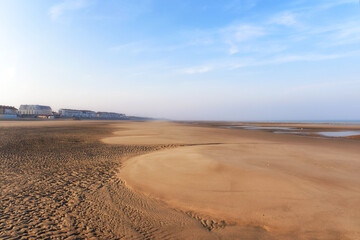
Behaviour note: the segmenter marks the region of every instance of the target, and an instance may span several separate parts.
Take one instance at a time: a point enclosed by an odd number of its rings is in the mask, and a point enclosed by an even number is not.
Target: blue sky
[[[268,0],[181,0],[58,0],[54,1],[0,0],[0,104],[19,106],[24,103],[49,105],[55,110],[62,108],[77,108],[94,110],[123,112],[127,114],[176,119],[201,120],[285,120],[360,119],[360,8],[358,0],[296,0],[292,1]]]

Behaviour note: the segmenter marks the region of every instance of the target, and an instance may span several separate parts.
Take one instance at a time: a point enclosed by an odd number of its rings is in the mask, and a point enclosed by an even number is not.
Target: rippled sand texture
[[[330,139],[276,134],[260,131],[215,128],[205,124],[188,125],[162,122],[131,122],[49,121],[15,122],[0,122],[0,239],[37,239],[41,238],[66,239],[359,239],[359,171],[360,151],[358,139]]]
[[[214,236],[207,230],[206,219],[190,212],[179,211],[169,207],[162,202],[134,192],[127,187],[122,179],[118,178],[117,174],[122,161],[129,157],[169,147],[176,147],[172,145],[134,146],[127,145],[110,145],[101,143],[99,139],[110,135],[113,130],[111,121],[105,123],[83,121],[75,122],[0,122],[0,239],[108,239],[210,239]]]
[[[174,208],[208,216],[219,225],[215,228],[209,228],[213,234],[225,238],[234,238],[246,233],[245,239],[360,239],[360,144],[359,140],[343,139],[332,139],[276,134],[264,131],[223,129],[200,125],[186,125],[171,123],[132,123],[120,126],[114,137],[102,139],[104,143],[141,145],[148,144],[175,144],[181,146],[147,154],[128,159],[120,171],[119,176],[132,188],[153,198],[162,200]]]

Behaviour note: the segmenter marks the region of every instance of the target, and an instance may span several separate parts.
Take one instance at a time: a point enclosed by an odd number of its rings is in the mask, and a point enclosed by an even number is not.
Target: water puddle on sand
[[[310,134],[307,132],[293,131],[275,131],[272,133],[283,134]]]
[[[240,125],[235,125],[233,126],[224,126],[224,128],[231,128],[235,129],[240,128],[248,130],[298,130],[297,128],[285,127],[272,127],[256,126]]]
[[[223,126],[223,128],[237,129],[242,128],[240,129],[253,130],[274,130],[273,133],[282,134],[297,134],[308,135],[315,134],[328,137],[346,137],[360,135],[360,131],[339,131],[319,132],[308,132],[302,131],[303,129],[296,128],[290,127],[269,127],[259,126],[239,125],[235,125],[233,126]]]
[[[346,137],[360,135],[360,131],[341,131],[337,132],[318,132],[317,134],[324,136],[331,137]]]
[[[312,132],[318,135],[329,137],[346,137],[360,135],[360,131],[341,131],[337,132]],[[289,131],[274,131],[274,133],[285,134],[297,134],[310,135],[313,133],[307,132]]]

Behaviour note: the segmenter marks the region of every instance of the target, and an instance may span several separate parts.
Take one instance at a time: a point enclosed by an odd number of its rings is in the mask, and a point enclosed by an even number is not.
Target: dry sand
[[[218,123],[180,124],[163,122],[79,121],[45,121],[15,122],[0,122],[0,239],[35,239],[42,238],[65,239],[290,239],[360,239],[360,176],[360,141],[356,139],[339,139],[276,134],[266,131],[258,131],[215,128]],[[305,125],[310,128],[340,128],[337,126]]]
[[[258,239],[261,232],[261,239],[360,239],[360,142],[356,140],[298,136],[272,133],[263,131],[224,129],[202,126],[167,123],[144,123],[138,124],[119,125],[122,130],[116,132],[116,137],[106,138],[102,141],[109,143],[144,145],[153,143],[162,144],[168,143],[185,145],[181,147],[138,156],[127,161],[118,175],[125,180],[130,187],[151,197],[165,201],[172,207],[212,217],[214,222],[223,221],[226,227],[212,230],[219,236],[225,238],[239,237],[246,231],[248,239]],[[338,126],[306,125],[302,127],[334,129]]]
[[[112,122],[68,121],[43,121],[39,122],[0,122],[0,239],[158,239],[211,239],[212,235],[201,223],[202,218],[192,217],[187,213],[170,208],[159,201],[134,192],[125,185],[124,181],[117,177],[117,171],[123,160],[129,157],[173,146],[131,146],[127,145],[115,146],[104,144],[99,141],[103,137],[111,135],[113,130]]]

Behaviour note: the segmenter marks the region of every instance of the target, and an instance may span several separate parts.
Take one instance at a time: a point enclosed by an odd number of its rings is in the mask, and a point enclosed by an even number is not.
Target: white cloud
[[[53,20],[54,20],[60,17],[67,11],[71,10],[75,10],[82,9],[88,6],[89,6],[89,2],[86,0],[65,0],[60,3],[53,6],[49,9],[49,14]]]
[[[262,36],[266,34],[265,30],[262,27],[250,25],[235,25],[237,26],[232,26],[226,29],[225,30],[225,34],[229,34],[228,35],[231,39],[231,41],[238,42],[238,43],[248,41]]]
[[[270,21],[271,24],[275,24],[289,26],[293,26],[297,24],[296,15],[293,13],[289,12],[286,12],[279,14],[273,17]]]
[[[321,9],[327,9],[339,6],[340,5],[351,4],[358,5],[359,3],[358,1],[354,0],[339,0],[335,1],[336,0],[332,1],[324,1],[326,2],[319,7]]]
[[[239,21],[219,28],[197,29],[187,32],[180,32],[180,39],[185,37],[186,42],[182,42],[177,46],[165,46],[162,44],[160,48],[157,43],[147,42],[137,42],[116,46],[108,50],[115,51],[123,51],[128,53],[137,54],[147,52],[157,52],[183,49],[192,51],[195,46],[197,51],[201,53],[221,54],[220,56],[207,58],[206,62],[194,62],[194,66],[184,66],[180,69],[176,68],[169,71],[178,74],[200,74],[212,71],[220,71],[258,66],[262,66],[304,61],[308,62],[315,61],[324,61],[354,56],[355,53],[344,53],[334,48],[331,51],[323,47],[332,47],[338,44],[347,44],[360,42],[360,28],[357,21],[340,23],[328,22],[319,24],[312,22],[306,22],[311,17],[316,17],[316,12],[305,13],[300,9],[290,9],[287,11],[274,13],[271,18],[265,17],[252,23],[240,22]],[[333,6],[350,3],[350,0],[334,1]],[[281,26],[297,26],[294,28],[289,28],[285,29]],[[224,51],[230,55],[224,56]],[[360,54],[356,52],[356,57]],[[239,59],[240,56],[245,58]]]
[[[318,27],[307,32],[307,35],[312,36],[317,35],[322,37],[324,39],[319,43],[323,47],[332,47],[341,45],[345,45],[352,44],[360,42],[360,21],[350,21],[337,24],[328,26],[324,26]]]
[[[339,26],[338,30],[334,33],[332,37],[333,37],[332,45],[344,45],[348,44],[359,43],[360,41],[360,27],[359,22],[352,22],[347,24],[343,24],[341,27]]]
[[[264,28],[257,26],[251,25],[242,24],[238,25],[233,25],[229,27],[227,27],[221,30],[220,31],[226,44],[230,45],[229,52],[230,54],[234,54],[238,52],[239,52],[239,45],[243,45],[242,44],[251,40],[254,40],[267,34]]]

